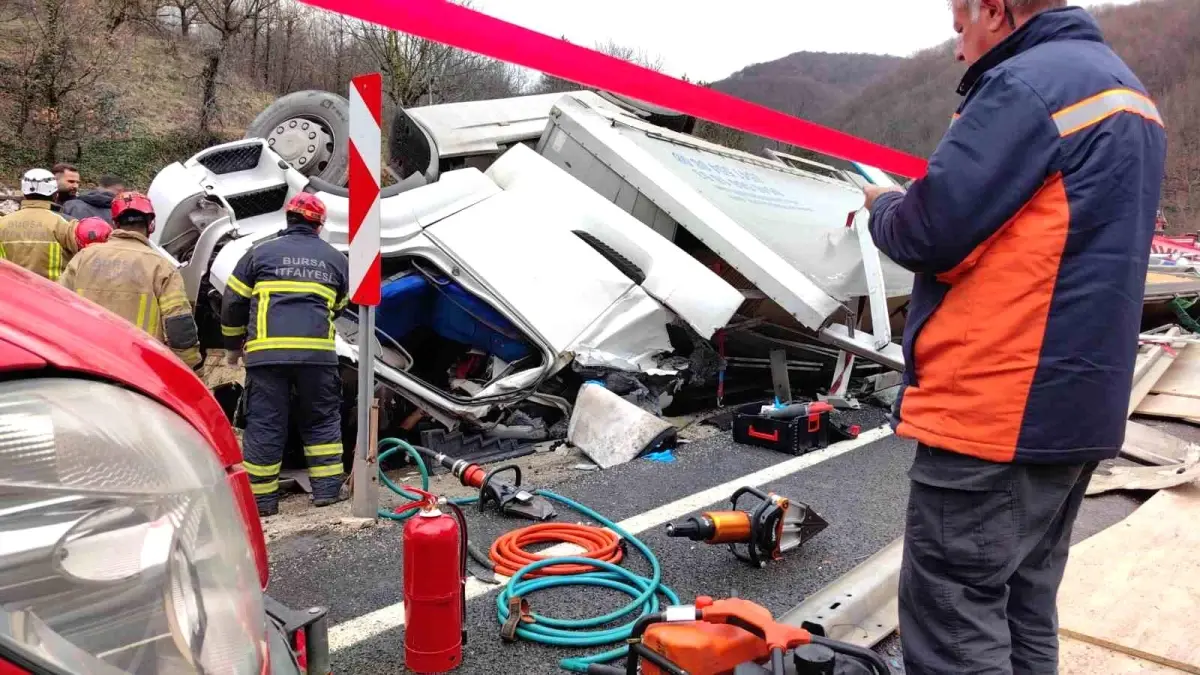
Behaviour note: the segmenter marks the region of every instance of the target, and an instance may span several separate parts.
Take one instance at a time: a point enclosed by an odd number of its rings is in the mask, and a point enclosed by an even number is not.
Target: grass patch
[[[114,174],[124,179],[131,188],[145,190],[159,170],[172,162],[183,161],[201,150],[215,144],[239,138],[240,134],[203,135],[196,132],[176,132],[128,139],[101,140],[82,145],[77,158],[73,152],[66,158],[78,166],[85,186],[91,186],[103,174]],[[0,142],[0,185],[17,185],[23,172],[43,164],[36,149]]]

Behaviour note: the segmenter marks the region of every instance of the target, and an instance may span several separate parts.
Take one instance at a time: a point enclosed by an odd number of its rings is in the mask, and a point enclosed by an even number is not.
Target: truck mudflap
[[[332,674],[328,637],[327,608],[319,606],[310,607],[302,610],[292,610],[268,595],[264,595],[264,607],[269,620],[269,650],[272,675],[328,675]]]

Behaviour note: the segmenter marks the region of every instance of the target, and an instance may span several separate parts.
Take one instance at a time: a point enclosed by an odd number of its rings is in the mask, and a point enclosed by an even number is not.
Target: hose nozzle
[[[691,517],[679,523],[667,523],[666,528],[667,537],[680,538],[686,538],[693,541],[706,542],[716,535],[715,523],[704,515],[697,517]]]

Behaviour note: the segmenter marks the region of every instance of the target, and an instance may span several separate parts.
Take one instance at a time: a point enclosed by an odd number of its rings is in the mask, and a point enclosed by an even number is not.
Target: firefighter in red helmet
[[[278,479],[291,421],[298,425],[308,467],[314,506],[326,506],[345,499],[341,429],[341,382],[334,342],[333,318],[348,305],[348,263],[345,256],[319,237],[326,215],[325,205],[314,195],[302,192],[293,197],[284,208],[287,226],[280,236],[258,243],[243,256],[227,280],[221,315],[221,326],[230,365],[244,358],[246,369],[246,426],[243,438],[244,462],[261,517],[278,513]]]
[[[85,219],[74,232],[80,246],[88,246],[73,257],[59,280],[62,285],[129,321],[164,343],[183,361],[195,370],[202,364],[197,328],[181,275],[172,263],[150,244],[148,237],[154,228],[154,212],[150,200],[140,193],[126,192],[117,196],[112,203],[111,211],[115,229],[110,234],[98,225],[93,228],[85,225],[89,220],[97,220],[107,228],[101,219]],[[90,238],[106,240],[94,244]]]
[[[79,251],[90,245],[107,241],[111,235],[113,228],[103,218],[92,216],[79,220],[75,228],[75,237]]]

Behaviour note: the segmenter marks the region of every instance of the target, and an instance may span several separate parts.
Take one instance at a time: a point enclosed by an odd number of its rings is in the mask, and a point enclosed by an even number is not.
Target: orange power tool
[[[667,537],[680,537],[712,544],[727,544],[736,557],[758,567],[764,567],[768,560],[778,560],[784,552],[794,549],[824,530],[829,524],[807,505],[772,493],[765,493],[753,487],[742,487],[731,496],[731,510],[706,512],[677,524],[666,524]],[[747,494],[758,497],[761,502],[750,511],[739,510],[739,500]]]
[[[856,662],[875,675],[889,675],[890,671],[880,656],[871,650],[811,634],[805,629],[776,622],[766,608],[743,599],[714,600],[707,597],[698,597],[694,605],[669,607],[662,613],[642,617],[631,630],[629,655],[624,668],[597,664],[590,666],[588,672],[595,675],[739,675],[743,673],[762,673],[766,675],[786,675],[799,672],[812,672],[805,667],[810,660],[806,650],[817,649],[828,653],[827,668],[840,658]]]

